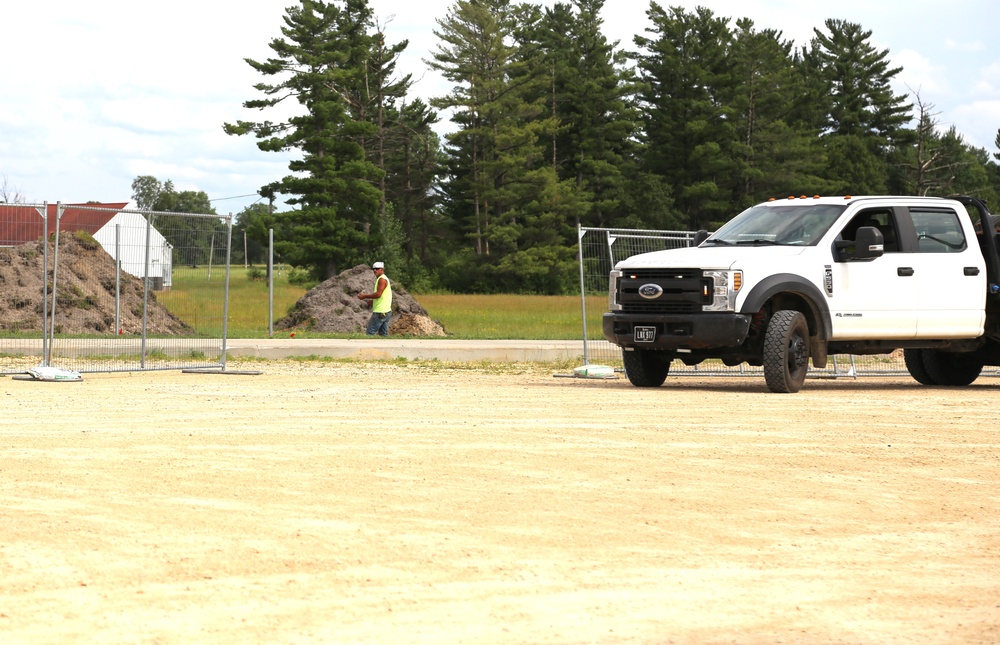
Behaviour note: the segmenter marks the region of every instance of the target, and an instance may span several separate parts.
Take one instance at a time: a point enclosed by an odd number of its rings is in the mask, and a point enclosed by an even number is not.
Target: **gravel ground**
[[[1000,643],[1000,441],[994,400],[1000,381],[988,377],[966,388],[926,388],[906,379],[811,380],[798,395],[771,395],[760,379],[678,377],[655,389],[634,388],[624,379],[552,378],[568,368],[544,364],[454,365],[437,363],[272,361],[229,364],[231,369],[262,370],[262,375],[154,373],[87,374],[78,384],[1,379],[0,640],[5,643],[208,643],[259,642],[464,643]]]

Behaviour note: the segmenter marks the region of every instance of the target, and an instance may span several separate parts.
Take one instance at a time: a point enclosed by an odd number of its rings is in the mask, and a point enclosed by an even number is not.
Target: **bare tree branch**
[[[7,176],[4,174],[0,176],[3,179],[0,182],[0,203],[15,204],[19,204],[27,202],[25,196],[20,187],[13,186],[10,184]]]

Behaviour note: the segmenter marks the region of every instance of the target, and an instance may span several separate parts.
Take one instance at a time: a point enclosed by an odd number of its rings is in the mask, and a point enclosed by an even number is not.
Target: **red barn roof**
[[[0,203],[0,246],[14,246],[37,240],[44,236],[44,220],[36,207],[16,204],[10,205]],[[70,233],[82,230],[94,234],[107,224],[118,212],[127,207],[128,203],[99,203],[63,205],[63,213],[59,223],[60,233]],[[58,204],[49,204],[47,209],[48,229],[50,235],[56,231],[57,211]]]

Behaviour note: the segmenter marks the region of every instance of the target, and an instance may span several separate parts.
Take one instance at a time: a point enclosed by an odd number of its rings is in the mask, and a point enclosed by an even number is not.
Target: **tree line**
[[[809,43],[801,47],[749,19],[719,17],[703,6],[691,11],[649,3],[650,27],[626,46],[606,39],[600,14],[605,0],[571,0],[548,7],[502,0],[456,0],[436,23],[437,44],[424,62],[449,82],[449,93],[424,100],[412,97],[412,77],[396,73],[396,64],[408,42],[390,43],[386,25],[377,22],[367,0],[301,1],[287,9],[267,60],[245,60],[263,78],[244,107],[261,113],[261,120],[223,124],[227,134],[254,136],[261,151],[296,151],[288,174],[259,189],[264,200],[240,214],[238,226],[259,245],[273,228],[277,256],[322,280],[356,264],[381,259],[410,290],[444,289],[456,292],[563,293],[575,289],[577,226],[682,230],[713,229],[748,206],[772,197],[821,194],[972,194],[996,204],[1000,188],[1000,156],[969,145],[955,128],[940,128],[934,106],[922,100],[917,89],[897,95],[890,85],[899,72],[860,24],[831,19],[816,27]],[[443,138],[436,133],[444,112],[452,126]],[[279,196],[290,207],[279,212],[273,205]]]

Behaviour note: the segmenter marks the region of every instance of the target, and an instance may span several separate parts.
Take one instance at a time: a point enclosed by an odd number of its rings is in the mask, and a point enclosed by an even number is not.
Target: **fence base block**
[[[227,375],[262,375],[264,371],[250,370],[237,370],[215,369],[185,369],[180,372],[190,374],[204,374]]]

